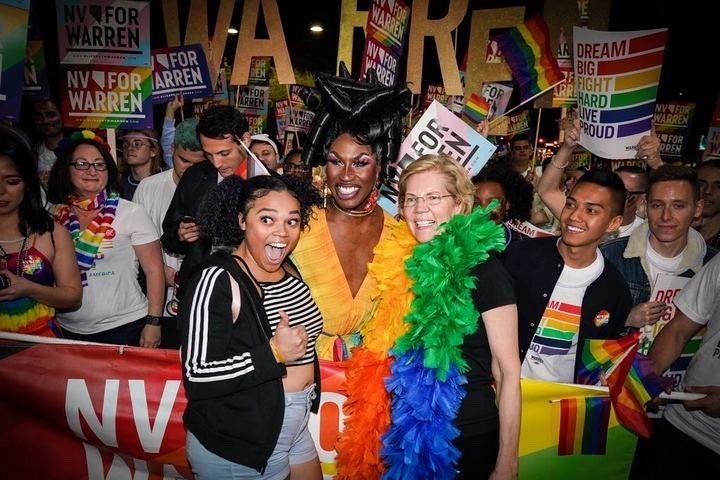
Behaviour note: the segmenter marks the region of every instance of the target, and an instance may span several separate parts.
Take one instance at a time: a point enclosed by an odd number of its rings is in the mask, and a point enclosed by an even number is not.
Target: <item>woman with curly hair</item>
[[[517,226],[529,220],[531,213],[533,197],[533,190],[532,185],[505,163],[496,163],[483,169],[471,179],[475,187],[475,205],[484,208],[488,206],[493,199],[499,202],[498,206],[491,214],[492,219],[497,223],[504,225],[507,244],[525,238]]]
[[[231,252],[219,251],[213,253],[186,286],[178,315],[182,341],[181,358],[188,404],[183,418],[188,431],[186,447],[190,464],[197,479],[231,479],[246,478],[319,480],[322,476],[318,455],[308,429],[309,412],[319,406],[319,372],[315,343],[322,328],[322,316],[307,287],[287,257],[295,247],[311,216],[313,199],[310,185],[276,176],[257,176],[246,181],[230,175],[208,194],[200,208],[201,230],[216,245],[235,245]]]

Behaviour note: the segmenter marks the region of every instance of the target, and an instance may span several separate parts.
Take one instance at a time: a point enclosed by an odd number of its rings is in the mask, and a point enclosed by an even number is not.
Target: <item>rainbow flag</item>
[[[576,377],[576,382],[580,384],[591,385],[596,385],[600,383],[600,372],[607,374],[616,368],[630,350],[637,347],[640,335],[639,330],[633,334],[617,339],[596,339],[586,340],[582,351],[581,360],[581,364]]]
[[[491,105],[484,97],[473,93],[465,105],[463,111],[466,116],[475,123],[479,123],[487,117],[489,113]]]
[[[622,425],[639,435],[649,438],[652,432],[652,424],[645,411],[645,406],[648,401],[659,395],[672,380],[661,377],[654,372],[651,360],[643,355],[636,355],[637,344],[631,353],[624,357],[620,364],[606,379],[617,418]]]
[[[558,456],[566,455],[587,454],[604,455],[606,451],[607,436],[611,405],[610,397],[586,397],[584,398],[565,398],[560,400],[560,423],[558,445]]]
[[[502,53],[520,89],[522,104],[550,89],[564,80],[564,76],[551,50],[548,28],[541,15],[536,15],[518,26],[509,29],[495,38]]]

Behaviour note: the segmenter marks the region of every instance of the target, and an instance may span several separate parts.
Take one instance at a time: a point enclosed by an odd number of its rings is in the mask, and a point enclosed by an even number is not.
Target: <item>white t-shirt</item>
[[[120,199],[112,228],[114,235],[106,235],[99,250],[94,266],[87,273],[88,284],[83,290],[82,306],[77,310],[72,312],[58,313],[57,317],[62,327],[72,332],[80,334],[93,334],[109,330],[137,320],[147,315],[147,299],[143,294],[137,280],[138,270],[138,261],[133,246],[148,244],[160,238],[148,215],[142,207],[132,202]]]
[[[602,274],[604,267],[604,258],[598,249],[595,261],[587,267],[577,269],[565,265],[558,280],[532,340],[522,365],[521,372],[522,377],[562,383],[574,383],[574,371],[581,316],[582,301],[588,286]]]
[[[674,300],[675,305],[692,321],[707,327],[698,350],[692,359],[685,374],[682,386],[688,385],[699,386],[720,386],[720,255],[716,255],[709,263],[692,278]],[[706,447],[720,455],[720,418],[711,417],[700,410],[688,411],[682,404],[670,403],[665,410],[665,418],[677,428]]]
[[[143,207],[149,215],[156,228],[159,236],[163,235],[162,223],[174,195],[177,186],[173,179],[173,170],[169,169],[146,178],[141,181],[134,194],[133,201]],[[179,257],[169,254],[163,249],[163,259],[165,265],[179,271],[181,260]],[[168,287],[166,294],[165,305],[172,299],[173,293],[173,287]]]
[[[38,147],[38,163],[37,170],[42,183],[46,184],[49,177],[50,171],[57,159],[55,153],[46,146],[43,141]]]

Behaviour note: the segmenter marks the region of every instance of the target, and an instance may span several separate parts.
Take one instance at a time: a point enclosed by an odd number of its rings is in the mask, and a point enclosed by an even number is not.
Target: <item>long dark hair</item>
[[[33,233],[40,234],[53,231],[54,226],[53,219],[43,206],[40,182],[35,161],[30,151],[21,137],[11,130],[3,129],[0,133],[0,156],[5,156],[12,162],[23,180],[24,186],[23,198],[18,209],[19,222],[18,227],[21,235],[27,236]]]
[[[114,160],[107,149],[99,143],[90,139],[83,138],[72,142],[68,147],[59,152],[58,158],[51,171],[48,182],[48,200],[53,203],[57,204],[66,203],[69,197],[75,193],[75,188],[71,181],[70,171],[73,154],[79,145],[86,144],[96,147],[107,165],[108,181],[105,190],[108,194],[115,192],[119,192],[119,181],[118,168]]]

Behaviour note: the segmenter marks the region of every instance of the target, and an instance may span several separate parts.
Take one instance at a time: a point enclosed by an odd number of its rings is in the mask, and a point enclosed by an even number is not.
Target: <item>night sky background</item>
[[[669,28],[669,33],[658,96],[658,101],[677,100],[697,103],[686,156],[689,160],[695,158],[700,137],[706,133],[720,90],[720,81],[709,73],[713,60],[717,55],[712,48],[716,43],[717,16],[708,10],[711,3],[688,0],[683,2],[664,0],[611,0],[610,21],[609,29],[613,31]],[[277,0],[292,64],[296,70],[315,72],[335,72],[339,31],[340,0]],[[44,1],[39,23],[45,46],[51,85],[57,91],[57,49],[55,15],[50,13],[51,2]],[[523,1],[483,0],[470,0],[468,10],[521,6],[526,6],[526,17],[550,7],[553,2],[538,0]],[[429,38],[425,43],[423,85],[440,83],[441,79],[433,41]],[[152,48],[166,47],[160,0],[151,0]],[[557,124],[559,109],[543,111],[540,136],[546,139],[556,139],[558,134]],[[468,41],[470,18],[469,13],[458,29],[458,62],[463,58]],[[354,66],[359,69],[364,42],[361,30],[356,29],[354,36]],[[430,15],[439,18],[446,14],[449,0],[430,0]],[[237,36],[229,35],[225,53],[231,65],[237,45]],[[182,27],[187,19],[189,0],[179,0],[179,9]],[[239,27],[242,10],[242,1],[235,4],[231,25]],[[214,26],[218,0],[209,0],[209,25]],[[308,28],[315,23],[321,24],[325,30],[319,34],[312,34]],[[398,78],[405,78],[406,53],[401,62]],[[357,0],[359,9],[369,9],[370,0]],[[258,24],[258,37],[265,35],[261,14]],[[155,111],[157,117],[161,118],[163,109]],[[56,98],[61,92],[52,91]]]

